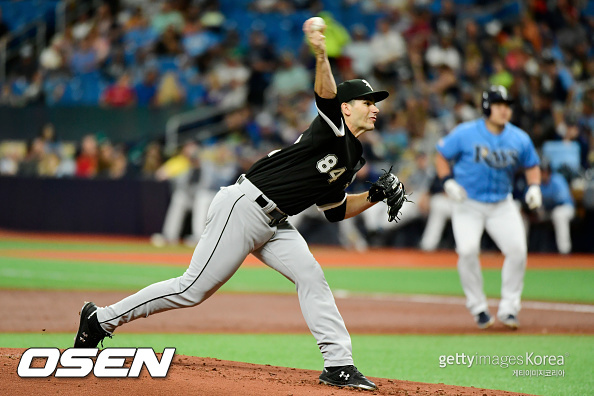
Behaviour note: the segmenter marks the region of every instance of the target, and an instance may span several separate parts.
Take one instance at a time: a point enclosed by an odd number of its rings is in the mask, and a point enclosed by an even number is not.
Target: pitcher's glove
[[[388,172],[384,170],[384,174],[380,176],[376,182],[372,183],[367,200],[373,202],[385,201],[388,206],[388,219],[390,222],[394,220],[399,220],[398,215],[401,208],[404,202],[409,202],[403,183],[399,181],[398,177],[391,173],[392,166]]]

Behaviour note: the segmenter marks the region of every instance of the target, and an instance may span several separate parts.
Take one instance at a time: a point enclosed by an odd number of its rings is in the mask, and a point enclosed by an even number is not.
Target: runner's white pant
[[[182,276],[153,284],[110,306],[98,309],[97,317],[102,327],[110,333],[122,324],[163,311],[198,305],[218,290],[236,271],[250,252],[267,265],[281,273],[295,284],[302,312],[306,322],[317,341],[327,367],[353,364],[351,341],[343,320],[337,308],[331,291],[320,266],[310,252],[305,241],[292,225],[287,222],[275,227],[268,226],[270,220],[259,205],[254,202],[255,197],[248,191],[251,184],[243,183],[220,189],[209,208],[206,228],[195,250],[189,267]]]
[[[538,222],[551,221],[554,228],[556,242],[559,253],[564,254],[570,254],[572,249],[572,244],[570,230],[570,224],[575,215],[575,209],[573,205],[569,204],[562,204],[554,207],[552,210],[548,211],[542,208],[538,212]],[[527,237],[528,237],[530,229],[530,221],[527,216],[523,216],[524,223]]]
[[[199,188],[196,192],[193,203],[192,210],[192,232],[197,241],[204,231],[208,214],[208,210],[217,192],[215,191],[203,188]]]
[[[452,218],[452,224],[458,257],[458,270],[461,282],[466,298],[466,305],[472,316],[488,310],[487,300],[483,290],[483,281],[479,259],[481,237],[485,229],[505,256],[502,271],[501,297],[497,317],[503,318],[510,314],[517,315],[520,309],[520,304],[527,258],[527,245],[524,227],[520,212],[511,197],[496,203],[484,203],[469,199],[459,203],[454,203]]]
[[[191,187],[179,187],[174,190],[172,194],[170,203],[165,216],[163,228],[163,235],[168,243],[177,243],[180,238],[186,213],[191,210],[192,212],[192,223],[191,221],[192,236],[198,239],[204,230],[206,221],[207,213],[210,204],[214,198],[216,192],[208,189]]]
[[[168,243],[176,243],[179,241],[182,231],[184,219],[187,212],[191,209],[193,192],[191,188],[187,187],[176,187],[172,193],[170,202],[165,216],[162,233]]]
[[[452,200],[444,193],[438,193],[431,196],[429,207],[430,207],[427,220],[420,243],[420,248],[425,251],[432,251],[436,250],[442,238],[443,232],[448,221],[452,215]]]
[[[575,209],[573,205],[567,204],[560,205],[553,208],[550,215],[554,227],[557,246],[559,252],[563,254],[567,254],[571,252],[572,246],[570,231],[570,223],[575,215]]]

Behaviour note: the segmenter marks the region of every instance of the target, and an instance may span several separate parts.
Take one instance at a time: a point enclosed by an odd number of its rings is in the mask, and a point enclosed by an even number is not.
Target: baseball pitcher
[[[479,260],[480,243],[483,232],[487,231],[505,257],[502,269],[502,280],[501,297],[497,317],[502,323],[512,329],[518,329],[518,317],[527,257],[527,244],[523,223],[519,209],[514,203],[511,196],[513,177],[517,169],[523,168],[529,185],[524,198],[530,209],[535,209],[541,205],[539,158],[528,134],[510,123],[512,114],[511,101],[505,88],[501,86],[493,86],[483,93],[482,102],[484,118],[460,124],[437,144],[436,169],[447,195],[455,201],[452,216],[452,225],[458,256],[458,269],[461,282],[466,298],[466,305],[480,329],[489,328],[495,322],[488,310]]]
[[[250,253],[295,283],[299,301],[306,322],[317,341],[324,360],[324,369],[319,378],[323,384],[372,390],[377,386],[360,373],[353,364],[351,340],[320,266],[310,252],[304,239],[287,220],[287,216],[297,214],[315,203],[329,221],[338,221],[355,216],[380,201],[387,201],[389,219],[394,219],[406,198],[403,184],[394,175],[387,173],[366,193],[347,195],[345,191],[365,162],[362,156],[362,146],[358,139],[361,134],[373,129],[379,111],[375,103],[388,97],[387,91],[375,91],[366,80],[350,80],[336,86],[327,57],[323,29],[311,29],[312,20],[304,22],[303,29],[315,53],[316,63],[314,91],[318,115],[306,131],[289,147],[271,152],[252,166],[235,184],[221,189],[215,197],[208,211],[206,227],[195,249],[188,269],[182,276],[154,284],[110,306],[99,308],[89,302],[82,307],[80,323],[74,346],[92,348],[122,325],[133,320],[167,310],[198,305],[218,290],[235,272]]]

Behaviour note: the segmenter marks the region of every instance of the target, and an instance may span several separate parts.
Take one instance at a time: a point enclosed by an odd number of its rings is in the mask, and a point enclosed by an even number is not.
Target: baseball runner
[[[436,170],[443,183],[445,193],[455,201],[452,214],[452,225],[458,256],[458,269],[461,282],[466,298],[466,305],[480,329],[486,329],[494,323],[487,306],[479,260],[480,240],[485,229],[505,256],[502,271],[501,298],[497,315],[498,319],[509,328],[518,329],[518,317],[527,257],[527,245],[521,213],[511,198],[513,175],[518,168],[524,168],[528,186],[525,199],[529,209],[535,209],[542,205],[539,159],[531,139],[524,131],[509,123],[512,113],[510,105],[511,101],[505,88],[501,86],[493,86],[483,93],[482,104],[485,117],[460,124],[437,144]]]
[[[357,215],[382,200],[387,201],[389,218],[395,217],[406,198],[403,184],[393,175],[387,173],[373,184],[369,192],[347,195],[345,189],[365,162],[358,136],[373,129],[379,111],[375,103],[388,97],[387,91],[376,91],[364,80],[349,80],[336,87],[326,52],[323,30],[313,30],[308,19],[302,27],[315,53],[316,63],[314,91],[318,114],[307,130],[289,147],[274,151],[258,161],[233,185],[220,189],[209,208],[206,227],[195,249],[189,267],[182,276],[154,284],[110,306],[98,308],[91,302],[83,304],[79,327],[74,346],[92,348],[125,323],[163,311],[198,305],[218,290],[236,271],[250,252],[295,283],[299,301],[305,321],[316,339],[324,360],[324,369],[319,378],[321,383],[337,386],[374,390],[377,386],[360,373],[353,364],[350,337],[320,266],[311,254],[304,239],[287,220],[287,216],[296,214],[314,204],[333,222]]]

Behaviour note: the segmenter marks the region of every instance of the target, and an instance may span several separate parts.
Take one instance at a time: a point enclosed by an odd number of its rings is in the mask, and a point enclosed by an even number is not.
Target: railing
[[[47,26],[44,17],[40,18],[29,23],[12,32],[8,33],[0,42],[0,82],[4,82],[6,78],[6,64],[18,55],[19,48],[28,43],[35,41],[35,55],[37,59],[46,45],[46,37]],[[56,32],[64,32],[68,24],[77,19],[81,15],[99,7],[102,3],[102,0],[72,1],[65,0],[57,3],[55,11],[55,24]],[[36,31],[34,41],[27,36],[34,28]],[[11,48],[10,44],[18,40],[22,40],[21,44]],[[69,4],[73,4],[74,8],[69,8]]]
[[[179,136],[182,130],[184,134],[191,134],[197,141],[203,141],[213,137],[225,134],[228,130],[220,118],[229,113],[238,109],[218,109],[214,107],[209,109],[202,108],[174,115],[168,119],[166,126],[164,151],[168,155],[173,155],[175,152],[180,142]]]
[[[84,14],[99,7],[104,2],[101,0],[80,0],[76,1],[72,0],[65,0],[60,2],[60,4],[56,9],[56,28],[58,32],[64,32],[67,26]],[[69,4],[73,4],[73,7],[69,7]]]
[[[0,42],[0,82],[4,82],[6,78],[6,67],[7,63],[18,55],[20,47],[11,48],[10,43],[23,38],[27,36],[31,31],[35,30],[34,36],[35,46],[35,56],[38,57],[45,44],[46,24],[44,21],[38,20],[21,27],[13,32],[6,34]],[[34,40],[27,38],[20,44],[28,44]]]

